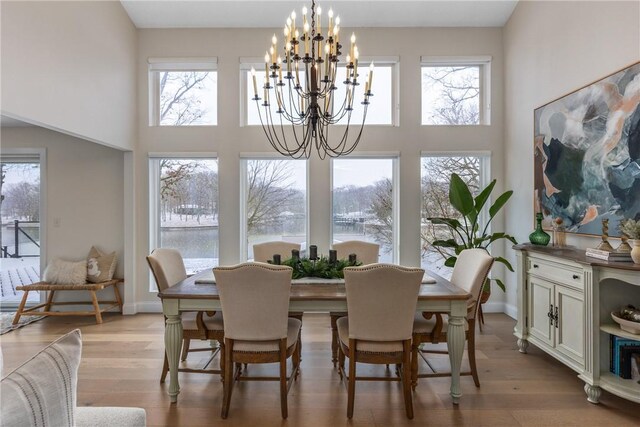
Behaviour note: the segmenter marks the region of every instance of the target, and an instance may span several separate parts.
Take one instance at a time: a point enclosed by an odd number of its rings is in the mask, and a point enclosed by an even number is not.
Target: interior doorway
[[[3,152],[0,156],[0,301],[2,308],[10,308],[17,305],[22,298],[24,292],[16,290],[18,286],[40,281],[42,248],[42,230],[41,226],[42,212],[42,156],[38,153],[7,153]],[[33,304],[40,302],[41,298],[37,292],[30,292],[28,303]]]

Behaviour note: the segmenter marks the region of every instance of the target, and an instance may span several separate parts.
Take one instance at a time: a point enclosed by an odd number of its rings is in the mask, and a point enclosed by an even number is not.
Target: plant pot
[[[482,304],[486,303],[489,299],[491,294],[491,289],[489,288],[488,290],[484,289],[483,290],[480,297],[480,303]]]
[[[631,257],[634,263],[639,264],[640,264],[640,239],[635,239],[634,241],[634,245],[631,251]]]

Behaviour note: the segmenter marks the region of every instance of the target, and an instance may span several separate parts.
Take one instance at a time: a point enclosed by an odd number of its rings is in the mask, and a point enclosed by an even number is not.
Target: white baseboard
[[[483,314],[484,313],[504,313],[504,306],[505,306],[504,302],[488,302],[482,305]]]
[[[138,313],[162,313],[162,305],[160,301],[156,302],[150,302],[128,303],[123,304],[123,315],[134,315]]]
[[[136,303],[136,311],[139,313],[162,313],[162,303],[159,301],[155,302],[142,302]]]
[[[517,319],[517,309],[515,305],[507,304],[505,302],[504,307],[504,313],[511,317],[513,319]]]
[[[503,313],[516,320],[517,315],[517,311],[515,306],[508,304],[504,302],[488,302],[483,305],[483,313]]]
[[[123,306],[123,315],[132,315],[137,314],[136,305],[137,304],[131,303],[124,303]]]

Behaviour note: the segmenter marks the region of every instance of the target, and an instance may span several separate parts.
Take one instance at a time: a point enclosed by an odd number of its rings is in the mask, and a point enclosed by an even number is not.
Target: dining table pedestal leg
[[[449,317],[448,324],[447,339],[448,349],[451,367],[451,384],[450,393],[454,404],[458,404],[459,400],[462,395],[460,384],[460,374],[465,342],[465,320],[464,315],[457,313],[455,307]]]
[[[165,345],[169,368],[169,388],[168,393],[172,403],[176,403],[180,389],[178,377],[178,372],[180,357],[180,349],[183,338],[183,331],[181,317],[178,307],[177,300],[164,300],[166,317],[165,330]],[[175,307],[166,307],[167,303],[169,305],[175,305]],[[168,312],[172,314],[166,314]]]

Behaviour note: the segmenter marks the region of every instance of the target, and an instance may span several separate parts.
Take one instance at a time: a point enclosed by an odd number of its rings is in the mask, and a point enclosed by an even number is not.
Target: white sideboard
[[[611,334],[640,341],[640,335],[633,335],[623,331],[611,319],[610,313],[627,304],[640,305],[640,264],[602,261],[586,257],[584,251],[571,248],[557,248],[528,245],[516,245],[518,284],[517,294],[518,316],[514,334],[518,339],[519,352],[525,353],[530,342],[574,370],[585,383],[585,391],[589,402],[598,403],[602,389],[629,400],[640,403],[640,384],[631,380],[622,379],[609,372],[609,346]]]

